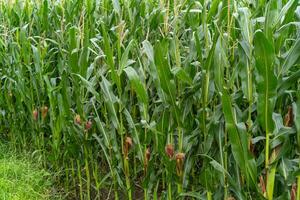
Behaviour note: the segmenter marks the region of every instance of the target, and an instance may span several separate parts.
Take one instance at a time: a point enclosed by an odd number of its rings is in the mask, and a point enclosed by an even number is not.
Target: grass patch
[[[48,199],[54,199],[52,189],[53,186],[51,178],[50,173],[45,170],[41,168],[39,162],[33,162],[36,160],[31,160],[30,155],[24,153],[19,155],[7,147],[7,145],[0,144],[0,199],[11,200],[25,200]]]

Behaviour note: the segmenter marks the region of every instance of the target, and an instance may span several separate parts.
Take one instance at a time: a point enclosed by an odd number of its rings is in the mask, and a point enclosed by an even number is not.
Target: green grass
[[[27,155],[25,153],[16,155],[16,153],[8,149],[6,145],[0,144],[0,200],[39,200],[43,199],[48,200],[55,198],[51,196],[53,184],[51,178],[51,174],[42,168]]]

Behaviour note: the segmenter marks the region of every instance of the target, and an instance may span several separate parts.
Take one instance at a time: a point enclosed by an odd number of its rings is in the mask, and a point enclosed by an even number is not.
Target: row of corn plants
[[[41,156],[44,166],[55,172],[58,187],[65,195],[66,199],[208,199],[269,199],[300,199],[300,2],[296,0],[76,0],[0,0],[0,131],[2,140],[8,140],[13,148],[30,150]]]

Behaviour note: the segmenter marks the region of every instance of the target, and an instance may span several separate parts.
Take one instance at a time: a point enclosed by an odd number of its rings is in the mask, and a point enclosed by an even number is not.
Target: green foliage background
[[[231,199],[300,199],[299,173],[300,125],[300,3],[296,0],[147,0],[67,0],[53,1],[16,0],[12,1],[0,1],[0,125],[1,139],[10,141],[13,148],[35,150],[43,159],[43,165],[60,174],[57,182],[69,198],[88,199],[144,199]],[[173,144],[175,153],[184,153],[184,160],[168,157],[164,151],[167,144]],[[128,138],[132,138],[132,148],[127,147]]]

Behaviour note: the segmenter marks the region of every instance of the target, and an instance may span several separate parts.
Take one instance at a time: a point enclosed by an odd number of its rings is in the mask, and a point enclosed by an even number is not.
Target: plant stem
[[[80,196],[80,200],[84,200],[83,196],[83,192],[82,183],[83,185],[82,181],[81,170],[80,166],[80,162],[77,158],[76,162],[77,160],[77,170],[79,182]]]
[[[172,200],[172,193],[171,182],[169,182],[168,185],[168,200]]]
[[[297,179],[297,198],[295,199],[300,200],[300,176],[298,176]],[[299,166],[300,168],[300,164],[299,162]]]
[[[91,183],[90,174],[88,160],[88,152],[86,146],[86,145],[84,146],[85,160],[84,158],[85,162],[85,167],[87,182],[87,198],[90,199],[91,199],[90,190]],[[89,133],[86,133],[86,141],[87,139],[87,134]]]

